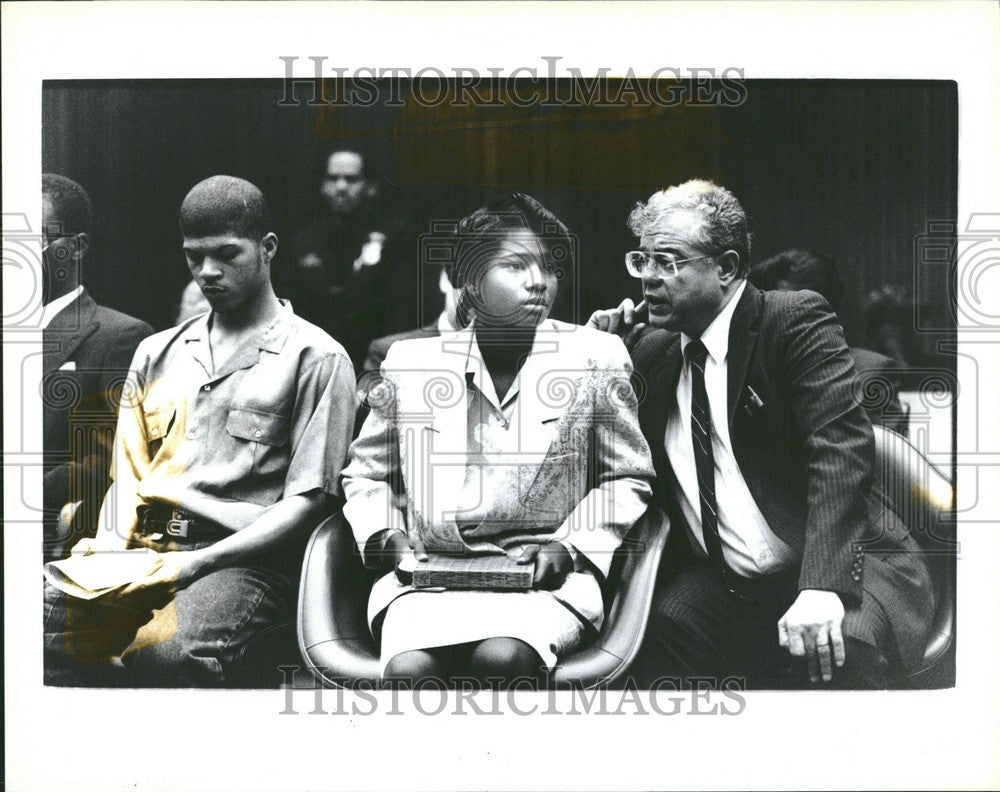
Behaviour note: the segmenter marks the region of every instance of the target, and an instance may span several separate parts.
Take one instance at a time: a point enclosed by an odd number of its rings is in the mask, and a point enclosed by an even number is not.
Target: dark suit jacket
[[[899,401],[899,394],[901,368],[893,359],[874,351],[853,346],[850,350],[860,382],[860,396],[869,418],[873,424],[882,425],[895,431],[904,436],[908,436],[908,414]]]
[[[897,517],[886,509],[880,492],[873,490],[874,442],[871,425],[859,400],[855,366],[836,317],[824,299],[814,292],[762,292],[748,284],[735,310],[730,330],[728,360],[728,424],[735,455],[752,496],[775,534],[803,555],[798,587],[838,591],[848,608],[860,604],[863,589],[885,605],[903,663],[909,666],[922,657],[933,607],[930,581],[915,544]],[[659,498],[677,525],[684,522],[673,493],[675,480],[663,445],[668,409],[676,409],[676,387],[682,364],[680,333],[658,330],[644,334],[632,352],[640,400],[640,422],[651,447],[659,484]],[[755,405],[751,390],[764,405]]]
[[[99,506],[107,486],[118,399],[134,352],[140,341],[153,332],[148,324],[125,314],[97,305],[85,289],[80,297],[57,315],[43,331],[43,443],[45,466],[43,502],[47,513],[46,522],[53,523],[58,512],[68,501],[84,500]]]

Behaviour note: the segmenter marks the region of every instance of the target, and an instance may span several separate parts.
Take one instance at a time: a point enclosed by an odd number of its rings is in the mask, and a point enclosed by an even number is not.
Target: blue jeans
[[[297,589],[296,564],[281,562],[221,569],[202,576],[183,589],[156,601],[138,602],[128,609],[103,604],[100,598],[88,601],[69,597],[45,582],[44,644],[45,684],[71,686],[178,687],[224,687],[230,684],[246,644],[258,635],[294,617]],[[198,549],[212,542],[186,543],[182,549]],[[147,540],[143,543],[162,549],[181,549],[155,544]]]

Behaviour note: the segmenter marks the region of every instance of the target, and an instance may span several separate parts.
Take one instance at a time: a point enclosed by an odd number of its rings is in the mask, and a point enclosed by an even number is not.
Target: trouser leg
[[[658,588],[642,648],[631,672],[640,687],[648,687],[658,679],[677,678],[684,684],[694,684],[693,679],[704,679],[717,686],[726,677],[745,673],[748,662],[748,646],[752,638],[753,620],[745,602],[734,597],[724,588],[707,563],[694,563],[667,577]]]
[[[198,579],[177,593],[169,604],[156,612],[153,619],[142,627],[122,656],[122,662],[130,670],[133,685],[147,687],[221,687],[229,683],[245,646],[253,637],[287,619],[294,613],[295,595],[294,587],[287,576],[268,569],[239,567],[219,570]]]
[[[125,647],[132,641],[141,625],[151,617],[150,611],[144,613],[109,607],[98,600],[87,601],[68,596],[45,581],[43,596],[43,656],[45,684],[60,686],[119,686],[127,683],[126,673],[117,658]]]

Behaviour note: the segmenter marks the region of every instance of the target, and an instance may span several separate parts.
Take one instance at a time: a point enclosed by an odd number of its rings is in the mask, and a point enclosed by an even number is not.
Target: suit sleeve
[[[636,396],[631,385],[632,365],[623,343],[616,337],[608,336],[605,342],[608,350],[603,363],[598,366],[592,378],[593,391],[590,433],[591,452],[589,461],[591,488],[566,519],[558,533],[606,577],[615,552],[630,529],[645,511],[652,492],[653,467],[649,447],[639,427]]]
[[[123,385],[128,377],[130,362],[141,340],[154,332],[148,324],[135,320],[125,323],[103,323],[96,342],[106,347],[92,383],[93,391],[83,394],[74,412],[84,415],[89,431],[81,432],[78,438],[83,445],[75,447],[73,461],[50,472],[46,479],[46,487],[64,494],[64,500],[83,503],[84,529],[92,529],[98,508],[108,486],[114,434]]]
[[[391,351],[382,366],[383,379],[369,391],[369,404],[371,408],[358,437],[351,446],[349,464],[344,470],[342,486],[345,498],[344,514],[351,526],[358,545],[363,555],[371,538],[385,530],[405,531],[406,523],[404,513],[405,496],[402,483],[396,413],[395,382],[384,374],[393,370]]]
[[[861,539],[867,523],[867,500],[872,481],[874,458],[874,438],[869,420],[857,397],[854,365],[837,318],[822,296],[808,293],[789,307],[782,333],[786,343],[784,359],[795,431],[802,437],[807,467],[807,520],[799,587],[836,591],[852,603],[860,600],[862,584],[851,575],[855,552],[854,544]]]

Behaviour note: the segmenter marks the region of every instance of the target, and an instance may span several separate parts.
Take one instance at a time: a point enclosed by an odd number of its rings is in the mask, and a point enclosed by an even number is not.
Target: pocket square
[[[60,366],[58,370],[63,371],[76,371],[76,362],[71,360],[67,361]]]

